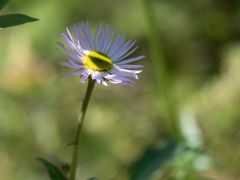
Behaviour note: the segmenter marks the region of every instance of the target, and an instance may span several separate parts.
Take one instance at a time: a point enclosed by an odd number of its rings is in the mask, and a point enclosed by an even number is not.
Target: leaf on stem
[[[8,15],[4,15],[0,16],[0,28],[4,28],[12,26],[20,25],[26,23],[37,21],[38,19],[25,15],[21,14],[6,14]]]
[[[57,166],[50,162],[42,158],[39,157],[35,159],[37,160],[43,164],[47,170],[49,175],[51,179],[52,180],[67,180],[67,179],[63,173]]]

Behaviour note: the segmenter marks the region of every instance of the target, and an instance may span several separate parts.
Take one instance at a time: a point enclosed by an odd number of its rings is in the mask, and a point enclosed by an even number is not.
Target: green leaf
[[[158,169],[173,157],[178,146],[175,142],[171,141],[169,141],[165,146],[160,148],[155,146],[150,146],[138,160],[130,166],[129,170],[130,178],[132,180],[143,180],[150,179],[151,175]]]
[[[10,0],[0,0],[0,10],[4,8],[8,3]]]
[[[99,179],[95,177],[91,177],[86,180],[97,180]]]
[[[4,15],[0,16],[0,28],[4,28],[12,26],[14,26],[30,22],[36,21],[39,19],[34,18],[21,14],[7,14],[9,15]]]
[[[46,167],[44,168],[46,168],[51,179],[52,180],[67,180],[67,179],[63,173],[57,166],[50,162],[42,158],[39,157],[35,159],[39,161]]]

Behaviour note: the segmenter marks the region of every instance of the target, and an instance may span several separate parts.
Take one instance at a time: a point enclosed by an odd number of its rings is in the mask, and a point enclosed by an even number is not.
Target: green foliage
[[[180,180],[187,179],[190,177],[198,177],[197,172],[201,172],[205,171],[209,169],[211,165],[211,158],[207,155],[203,153],[200,149],[189,148],[185,143],[181,142],[177,142],[169,141],[164,146],[160,147],[153,145],[151,147],[147,148],[143,155],[130,167],[129,172],[131,180],[143,180],[150,179],[148,180],[163,179],[178,179]]]
[[[145,180],[150,178],[152,174],[167,162],[171,159],[174,154],[175,151],[178,146],[175,142],[171,141],[170,141],[164,146],[159,148],[159,147],[154,146],[150,147],[144,152],[143,156],[138,159],[129,169],[130,177],[131,180]]]
[[[39,20],[38,19],[22,14],[9,14],[5,15],[1,15],[0,18],[0,28],[5,28],[13,26],[15,26],[31,22],[35,21]],[[0,3],[0,10],[6,6],[10,0],[1,0]]]
[[[22,179],[27,180],[46,180],[45,169],[39,169],[31,158],[40,153],[47,155],[57,152],[58,156],[69,159],[72,147],[65,147],[66,142],[72,142],[81,99],[85,89],[85,85],[79,84],[79,77],[72,77],[67,80],[59,77],[59,73],[63,70],[57,63],[65,58],[57,51],[55,42],[60,40],[60,35],[66,27],[81,20],[88,20],[95,25],[100,21],[110,24],[119,31],[127,34],[129,38],[136,39],[139,47],[139,54],[146,54],[146,59],[141,62],[146,66],[140,79],[133,88],[123,87],[112,85],[109,88],[98,86],[91,103],[81,139],[80,156],[80,163],[81,179],[86,179],[94,175],[103,179],[109,179],[117,174],[117,179],[128,179],[128,175],[125,170],[133,160],[139,157],[139,153],[146,151],[145,147],[150,143],[158,141],[164,142],[168,140],[170,132],[170,121],[165,110],[164,102],[161,96],[155,94],[156,82],[153,70],[156,66],[151,63],[149,50],[154,50],[148,46],[146,34],[148,27],[138,0],[128,1],[116,1],[106,0],[101,2],[101,8],[96,8],[97,0],[86,1],[70,0],[35,1],[11,1],[14,5],[5,10],[14,12],[18,10],[38,17],[43,22],[9,31],[1,30],[0,55],[0,139],[1,143],[0,154],[1,161],[0,165],[1,179],[6,180]],[[239,139],[240,113],[239,109],[240,103],[240,32],[239,28],[240,4],[238,0],[184,1],[150,0],[156,16],[157,35],[153,38],[159,39],[171,78],[172,92],[175,97],[174,101],[182,111],[183,106],[190,106],[199,125],[203,139],[203,151],[210,155],[213,161],[213,170],[208,168],[208,158],[190,151],[176,154],[160,165],[160,179],[188,179],[203,174],[207,177],[199,177],[194,179],[239,179],[240,175],[240,146]],[[192,130],[191,126],[185,125],[186,130]],[[201,174],[197,169],[206,169]]]
[[[19,25],[30,22],[37,21],[38,19],[30,17],[26,15],[20,14],[7,14],[9,15],[4,15],[0,16],[0,28],[5,28],[7,27]]]
[[[0,3],[0,10],[4,8],[8,3],[10,0],[1,0]]]
[[[86,180],[97,180],[99,179],[95,177],[91,177]]]
[[[46,168],[51,179],[52,180],[67,180],[67,179],[60,169],[57,166],[50,162],[42,158],[36,158],[36,160],[40,161],[45,167]]]

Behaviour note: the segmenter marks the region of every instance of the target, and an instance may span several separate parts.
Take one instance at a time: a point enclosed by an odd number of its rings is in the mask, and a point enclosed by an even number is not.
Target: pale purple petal
[[[118,48],[118,52],[113,55],[112,58],[115,60],[117,60],[127,53],[133,46],[135,43],[135,41],[132,41],[131,40],[127,41],[119,50]]]
[[[65,52],[73,59],[77,61],[81,61],[81,56],[80,55],[82,54],[75,53],[73,52],[69,49],[65,47],[66,46],[61,43],[59,41],[57,44],[64,49]]]
[[[95,49],[99,51],[99,46],[98,45],[99,39],[102,33],[102,24],[100,23],[97,28],[94,36],[94,41]]]
[[[119,65],[117,66],[123,69],[125,68],[128,69],[139,69],[145,67],[143,65],[139,65],[127,64],[122,64],[124,65]]]
[[[83,65],[71,64],[73,63],[67,62],[60,62],[60,65],[74,69],[79,69],[85,67]]]
[[[113,58],[112,57],[116,52],[119,48],[120,47],[124,44],[125,38],[123,35],[119,35],[118,37],[114,42],[111,49],[109,51],[109,55],[108,53],[109,57]]]
[[[111,30],[110,26],[103,27],[102,24],[99,24],[93,34],[92,33],[88,22],[84,23],[80,23],[79,25],[74,25],[72,29],[72,33],[67,27],[65,34],[63,32],[61,36],[65,43],[57,43],[66,53],[70,58],[63,62],[60,62],[61,65],[69,68],[75,70],[72,72],[70,72],[64,75],[64,77],[73,76],[79,76],[82,83],[86,82],[90,78],[94,80],[98,83],[107,86],[108,82],[116,84],[124,84],[131,85],[134,83],[133,78],[137,79],[142,67],[144,66],[140,65],[130,64],[141,59],[145,56],[128,57],[136,51],[137,47],[134,47],[135,41],[130,40],[126,41],[124,36],[121,34],[115,37],[115,31]],[[96,51],[102,53],[108,57],[112,60],[113,66],[109,71],[97,71],[85,65],[84,64],[83,59],[92,51]]]
[[[146,56],[136,56],[138,57],[134,57],[132,58],[126,59],[115,64],[117,64],[118,65],[131,63],[142,59]]]
[[[120,57],[115,60],[114,61],[114,62],[118,62],[123,60],[129,56],[134,52],[135,52],[138,47],[133,48],[132,50],[125,53],[120,56],[118,56]]]
[[[108,44],[109,44],[108,40],[109,42],[110,31],[110,27],[108,26],[107,25],[104,36],[103,37],[103,45],[101,50],[103,51],[101,52],[105,52],[106,49]]]

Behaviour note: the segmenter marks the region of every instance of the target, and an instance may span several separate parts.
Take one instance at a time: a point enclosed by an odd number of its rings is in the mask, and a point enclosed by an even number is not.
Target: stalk
[[[70,172],[69,180],[75,180],[76,172],[78,165],[79,147],[79,141],[82,128],[84,120],[88,105],[95,83],[95,80],[93,80],[90,78],[89,77],[88,84],[86,92],[81,109],[79,116],[77,128],[76,134],[74,142],[74,147],[72,156],[72,160]]]

